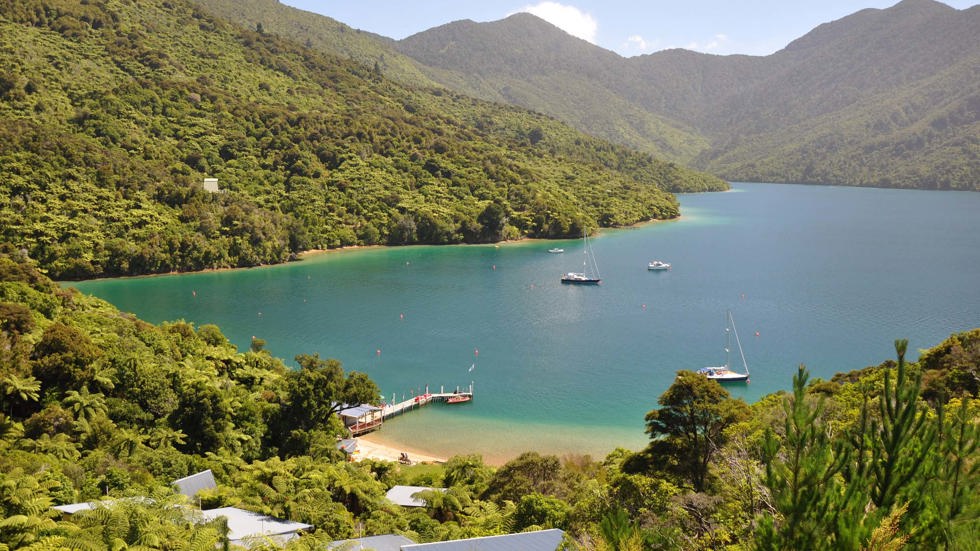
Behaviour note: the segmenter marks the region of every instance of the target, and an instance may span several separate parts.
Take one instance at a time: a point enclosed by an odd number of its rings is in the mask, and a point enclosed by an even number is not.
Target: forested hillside
[[[430,76],[467,93],[504,100],[548,113],[591,133],[645,150],[660,152],[680,162],[716,173],[729,180],[980,190],[980,83],[975,75],[980,63],[980,7],[959,11],[932,0],[905,0],[886,10],[868,9],[823,25],[774,54],[765,57],[717,56],[674,50],[626,59],[558,31],[541,32],[546,23],[524,13],[493,23],[455,22],[397,41],[398,50],[435,69]],[[489,82],[497,82],[496,96],[484,92]],[[447,71],[458,76],[450,79],[439,76]]]
[[[347,371],[324,350],[298,356],[299,369],[288,369],[255,339],[251,351],[236,351],[217,327],[176,321],[154,326],[119,311],[103,301],[53,284],[22,252],[0,244],[0,550],[214,549],[226,535],[219,524],[194,521],[194,509],[233,506],[313,525],[313,532],[289,544],[287,550],[325,550],[328,542],[349,537],[397,533],[421,542],[491,535],[540,528],[565,529],[573,550],[812,549],[974,549],[980,527],[980,452],[977,445],[980,434],[980,328],[961,333],[920,354],[917,364],[903,361],[907,342],[896,342],[897,360],[836,376],[830,381],[810,380],[801,365],[792,392],[772,395],[750,405],[730,397],[718,383],[684,370],[645,416],[651,444],[639,451],[617,449],[604,458],[551,456],[529,451],[500,466],[489,466],[477,455],[458,455],[442,465],[404,466],[389,462],[348,462],[337,449],[335,437],[344,434],[331,404],[379,401],[378,388],[362,374]],[[202,492],[193,504],[173,492],[170,482],[211,468],[219,488]],[[444,487],[446,492],[423,492],[426,507],[404,509],[385,500],[385,492],[395,484]],[[52,505],[107,499],[103,508],[62,518]]]
[[[401,78],[417,79],[419,71],[430,80],[474,97],[522,106],[559,118],[586,132],[735,180],[972,190],[980,190],[980,81],[975,77],[980,63],[980,7],[959,11],[933,0],[904,0],[889,9],[868,9],[820,26],[779,52],[762,57],[740,55],[716,56],[675,49],[627,59],[569,35],[532,15],[519,13],[495,22],[454,21],[398,41],[377,38],[373,51],[363,46],[340,48],[335,44],[354,34],[333,20],[306,13],[301,26],[293,22],[283,4],[269,9],[270,0],[242,0],[249,13],[267,13],[278,34],[316,41],[325,48]],[[408,77],[403,56],[414,58],[419,66]],[[226,0],[197,0],[220,11]],[[372,36],[359,32],[351,43],[361,44]]]
[[[707,111],[714,119],[701,124],[721,141],[692,164],[735,179],[801,182],[980,191],[980,78],[980,7],[959,11],[931,0],[906,0],[886,10],[866,10],[820,27],[768,58],[764,77],[729,97],[716,109]]]
[[[225,23],[184,0],[135,2],[46,0],[2,0],[0,8],[0,238],[23,249],[55,278],[65,279],[247,266],[285,261],[301,250],[363,244],[490,242],[523,237],[576,236],[600,226],[617,226],[678,215],[677,200],[667,191],[725,189],[725,182],[573,131],[561,122],[523,110],[485,103],[438,90],[409,89],[389,81],[373,69],[317,52],[270,34]],[[217,178],[221,192],[211,193],[201,187],[205,177]]]

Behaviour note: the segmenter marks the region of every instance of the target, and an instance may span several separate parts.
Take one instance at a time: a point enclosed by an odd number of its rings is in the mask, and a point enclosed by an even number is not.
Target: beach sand
[[[403,452],[408,454],[409,460],[413,463],[445,463],[447,459],[426,454],[418,450],[402,447],[395,447],[386,443],[375,434],[370,434],[357,437],[357,448],[356,459],[371,459],[389,461],[398,461]]]

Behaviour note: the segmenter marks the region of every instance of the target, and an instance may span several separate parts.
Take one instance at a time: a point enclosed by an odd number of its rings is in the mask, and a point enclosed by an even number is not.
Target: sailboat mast
[[[730,317],[732,316],[728,310],[726,318],[726,325],[725,330],[726,340],[725,344],[726,360],[724,367],[726,369],[730,369],[730,365],[731,337],[732,334],[731,329]]]
[[[731,323],[732,330],[734,333],[736,341],[745,372],[747,374],[749,374],[749,371],[740,342],[738,335],[731,312],[729,311],[728,315]]]
[[[600,277],[598,266],[593,252],[591,248],[591,243],[587,242],[588,257],[586,258],[591,259],[592,266],[591,268],[595,279]]]

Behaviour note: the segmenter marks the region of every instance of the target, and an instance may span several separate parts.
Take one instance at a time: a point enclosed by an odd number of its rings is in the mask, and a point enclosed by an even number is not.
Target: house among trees
[[[203,183],[203,189],[211,193],[216,193],[220,192],[218,185],[218,178],[204,178]]]
[[[357,436],[380,428],[383,421],[383,417],[382,408],[366,404],[341,409],[338,413],[347,428],[350,432],[351,436]]]
[[[537,531],[428,543],[416,544],[404,536],[394,535],[376,536],[331,542],[326,548],[332,551],[360,551],[364,550],[381,551],[509,551],[513,550],[530,551],[558,551],[564,540],[564,531],[557,528]]]
[[[402,546],[400,551],[499,551],[510,550],[533,551],[557,551],[561,546],[564,539],[564,531],[557,529],[550,529],[539,531],[473,538],[458,540],[407,545]]]
[[[207,510],[200,510],[190,507],[186,507],[186,519],[191,522],[208,522],[224,517],[228,530],[226,536],[228,543],[239,546],[266,545],[273,543],[281,546],[299,536],[301,532],[311,531],[312,525],[277,518],[234,507],[225,507]],[[111,508],[129,500],[149,500],[149,498],[126,498],[121,500],[112,499],[55,506],[52,508],[67,516],[97,509],[101,507]]]
[[[211,469],[206,470],[174,481],[173,486],[177,492],[190,498],[194,499],[199,491],[217,488],[217,484]]]
[[[374,536],[338,541],[328,544],[327,549],[331,551],[401,551],[403,546],[415,544],[412,540],[404,536],[391,534],[393,535]]]
[[[281,546],[304,532],[313,529],[312,525],[277,518],[234,507],[225,507],[207,510],[200,510],[196,507],[186,505],[186,517],[189,522],[210,522],[224,517],[227,528],[226,539],[229,544],[247,547],[254,545],[267,545],[271,543]],[[176,492],[192,499],[201,491],[217,488],[217,484],[212,471],[210,469],[173,481],[172,486]],[[100,507],[110,508],[127,501],[152,502],[152,499],[145,497],[133,497],[129,498],[116,499],[61,505],[52,508],[66,515],[73,515],[80,512],[94,510]]]
[[[280,546],[299,536],[301,532],[312,530],[312,525],[281,519],[233,507],[223,507],[215,509],[200,511],[205,520],[209,521],[224,517],[228,527],[227,539],[229,544],[247,547],[265,545],[269,543],[274,543]]]

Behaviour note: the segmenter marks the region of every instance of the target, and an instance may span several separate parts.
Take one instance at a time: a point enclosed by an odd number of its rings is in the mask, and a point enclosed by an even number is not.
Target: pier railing
[[[428,385],[423,393],[396,403],[396,396],[392,395],[392,402],[382,406],[382,418],[386,419],[400,414],[429,404],[434,401],[444,401],[455,396],[462,396],[473,397],[473,385],[472,383],[467,387],[456,387],[455,391],[446,392],[444,386],[440,387],[440,391],[436,393],[429,391]]]
[[[466,397],[473,399],[473,383],[466,387],[456,387],[454,391],[446,392],[445,387],[440,387],[440,392],[430,392],[427,385],[424,392],[398,402],[393,394],[391,403],[383,403],[379,411],[373,412],[369,418],[348,426],[351,436],[357,436],[380,428],[384,420],[422,407],[436,401],[446,401],[453,397]]]

